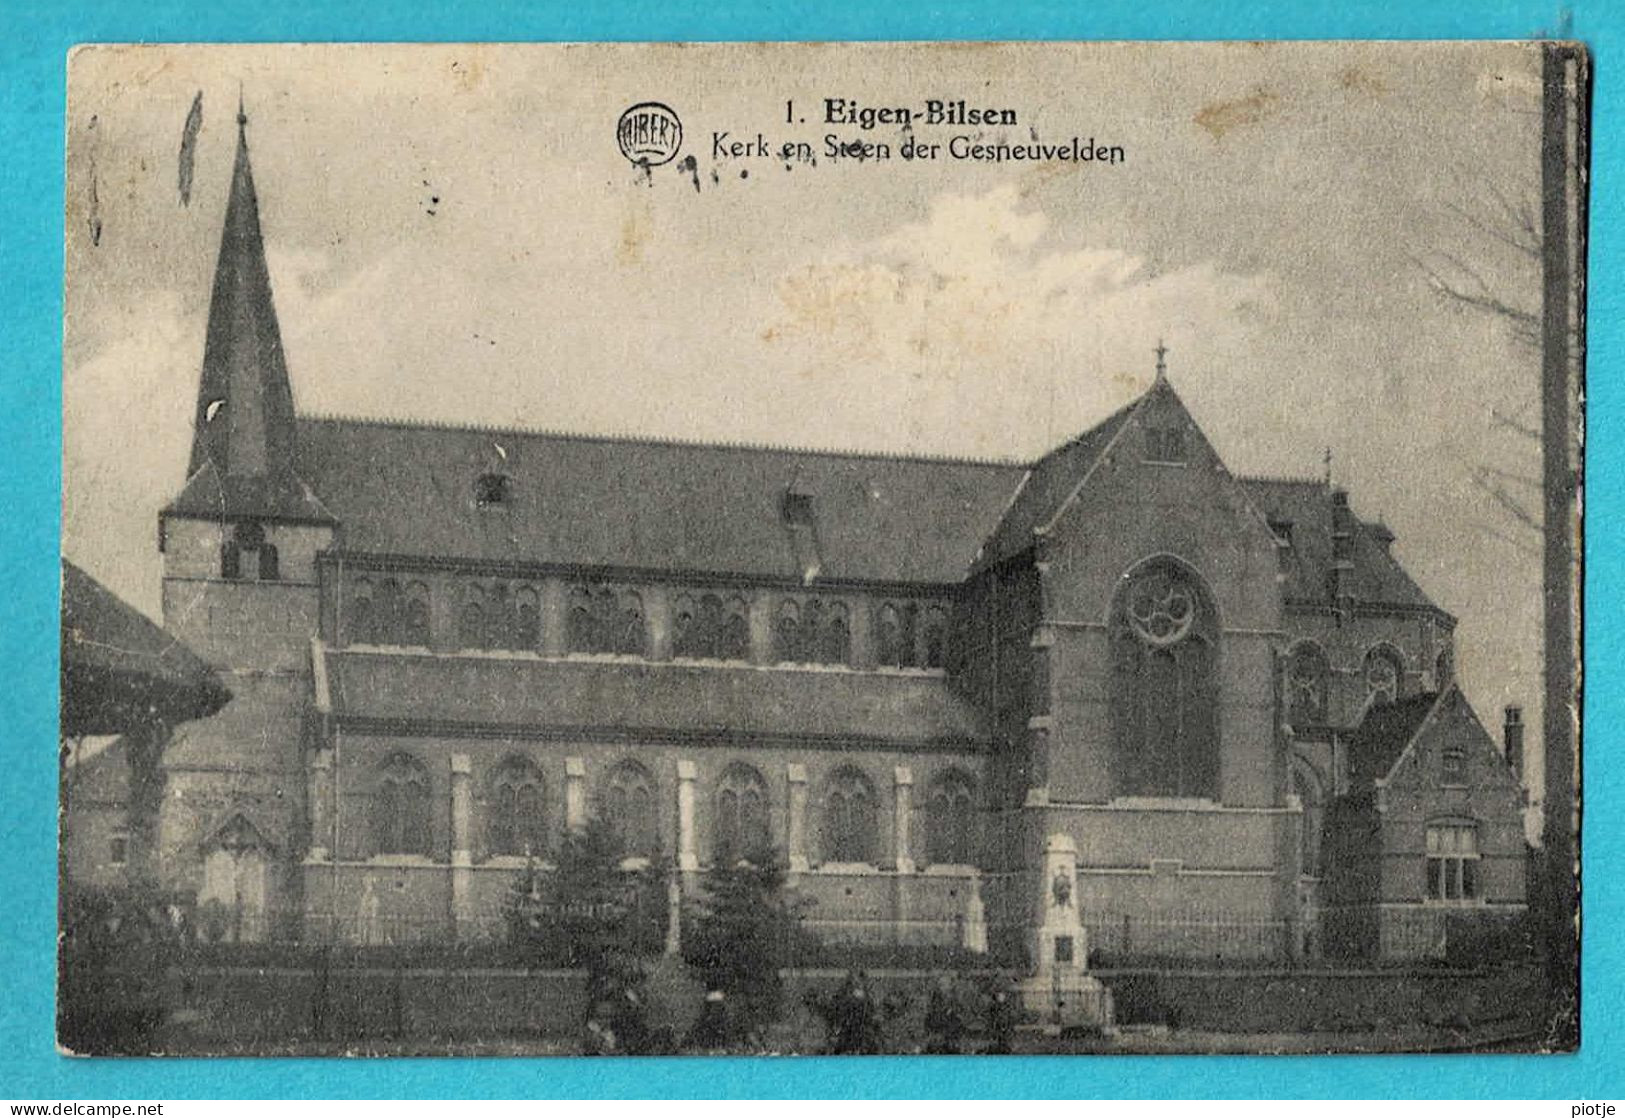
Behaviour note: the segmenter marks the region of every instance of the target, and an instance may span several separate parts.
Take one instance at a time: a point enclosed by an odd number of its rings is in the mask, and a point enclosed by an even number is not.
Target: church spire
[[[291,478],[294,460],[294,417],[291,392],[266,262],[246,134],[247,119],[240,97],[236,156],[212,293],[189,472],[192,476],[208,464],[222,477],[267,478],[274,484]]]

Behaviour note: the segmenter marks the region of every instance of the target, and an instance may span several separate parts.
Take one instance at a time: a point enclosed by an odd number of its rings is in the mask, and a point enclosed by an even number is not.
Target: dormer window
[[[506,475],[498,473],[484,473],[475,480],[475,500],[478,507],[485,508],[506,506],[511,500],[511,479]]]
[[[796,567],[804,583],[811,584],[822,570],[813,494],[799,490],[792,485],[784,494],[781,507],[782,514],[790,540]]]
[[[786,524],[792,527],[809,528],[814,527],[814,507],[812,495],[806,493],[786,492],[783,504],[783,513]]]
[[[1147,461],[1162,463],[1183,463],[1187,460],[1183,427],[1173,426],[1148,426],[1145,430],[1145,457]]]

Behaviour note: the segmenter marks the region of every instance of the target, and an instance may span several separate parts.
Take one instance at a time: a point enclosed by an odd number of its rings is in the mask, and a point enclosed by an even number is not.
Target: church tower
[[[312,643],[318,628],[319,592],[316,556],[332,545],[337,523],[300,476],[292,392],[272,296],[242,108],[238,109],[236,154],[211,298],[187,479],[179,495],[160,513],[159,542],[164,564],[164,625],[223,673],[236,699],[220,716],[182,728],[164,752],[166,789],[159,831],[159,864],[167,887],[196,896],[200,919],[213,920],[220,936],[249,940],[269,935],[278,913],[292,906],[303,796],[302,756]]]

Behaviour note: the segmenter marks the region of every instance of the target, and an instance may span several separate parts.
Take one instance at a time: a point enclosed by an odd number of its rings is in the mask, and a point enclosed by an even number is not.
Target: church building
[[[675,442],[298,414],[279,334],[242,116],[212,298],[188,477],[158,519],[165,626],[223,673],[234,699],[219,715],[177,728],[166,750],[157,860],[166,883],[230,914],[234,935],[400,942],[472,940],[500,935],[502,898],[529,864],[545,879],[563,834],[600,816],[617,829],[629,857],[662,860],[687,897],[700,896],[708,869],[766,847],[785,860],[812,933],[828,941],[1028,949],[1046,906],[1074,904],[1088,955],[1292,958],[1334,942],[1321,929],[1353,918],[1441,927],[1452,913],[1515,914],[1525,904],[1519,780],[1452,681],[1453,617],[1430,601],[1392,554],[1393,533],[1359,515],[1331,482],[1235,476],[1180,401],[1159,350],[1153,386],[1115,414],[1029,463]],[[1046,851],[1070,850],[1066,888],[1050,880]],[[1356,950],[1370,954],[1400,940],[1373,932]]]

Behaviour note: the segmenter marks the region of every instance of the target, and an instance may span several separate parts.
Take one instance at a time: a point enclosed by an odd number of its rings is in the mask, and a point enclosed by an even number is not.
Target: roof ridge
[[[1130,413],[1151,390],[1145,391],[1099,420],[1047,450],[1028,463],[1029,467],[1035,466],[1040,462],[1052,457],[1092,436],[1113,422]]]
[[[596,433],[550,428],[486,424],[396,417],[379,417],[340,413],[306,412],[295,416],[298,421],[358,424],[382,428],[439,430],[496,435],[533,436],[584,442],[621,443],[731,451],[763,452],[840,458],[964,465],[993,468],[1031,468],[1032,460],[1013,457],[977,457],[958,455],[936,455],[877,450],[843,449],[744,441],[712,441],[621,432]]]
[[[1247,475],[1237,474],[1235,479],[1243,483],[1261,483],[1298,485],[1317,488],[1330,488],[1329,484],[1321,478],[1285,475],[1271,475],[1267,474],[1253,475]]]

